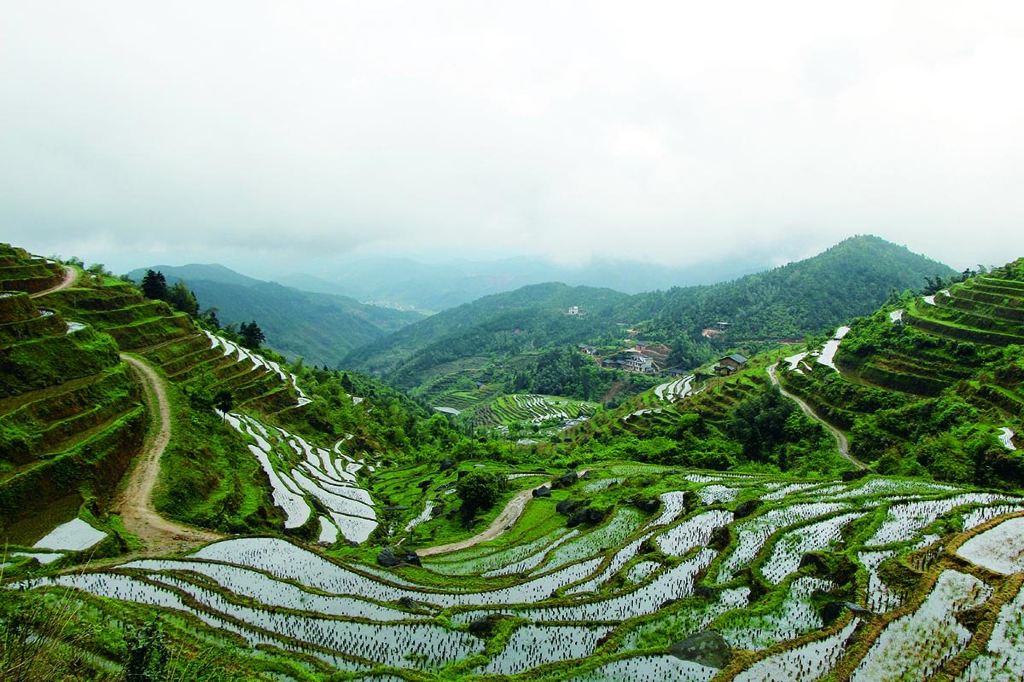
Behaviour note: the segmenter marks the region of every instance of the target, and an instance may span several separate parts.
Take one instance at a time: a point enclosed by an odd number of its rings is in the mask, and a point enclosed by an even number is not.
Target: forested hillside
[[[448,391],[452,382],[499,383],[505,392],[523,388],[521,376],[565,372],[554,357],[540,352],[583,344],[610,348],[631,346],[634,339],[667,343],[672,349],[664,367],[693,368],[731,347],[753,352],[774,341],[819,332],[850,317],[872,311],[893,292],[924,287],[928,277],[947,277],[955,273],[944,265],[872,236],[853,237],[815,257],[726,283],[628,296],[616,292],[553,284],[533,286],[493,296],[437,314],[347,355],[342,365],[379,375],[400,387],[435,396]],[[623,374],[590,377],[581,369],[563,381],[565,385],[609,388]],[[597,389],[567,394],[582,399],[601,399]],[[721,324],[717,336],[705,337],[702,330]],[[567,315],[569,306],[580,306],[581,316]]]
[[[302,357],[309,363],[334,367],[351,349],[376,340],[422,318],[421,314],[364,304],[344,296],[304,291],[247,277],[222,266],[192,265],[188,266],[155,266],[149,269],[164,273],[169,285],[181,279],[195,294],[202,309],[214,308],[222,324],[237,324],[256,320],[266,335],[268,345],[289,358]],[[134,280],[140,282],[147,269],[139,269],[128,274]]]
[[[419,384],[425,376],[446,363],[477,357],[483,359],[493,356],[507,357],[543,348],[567,344],[599,336],[617,328],[614,317],[616,306],[629,299],[628,295],[611,290],[551,283],[524,287],[512,292],[489,296],[437,314],[403,329],[382,340],[355,350],[345,360],[342,365],[384,376],[400,387],[411,388]],[[575,305],[581,314],[569,315],[567,311]]]
[[[636,296],[629,301],[636,315],[650,317],[641,329],[653,337],[668,339],[680,336],[694,338],[697,331],[718,321],[728,321],[728,338],[733,341],[795,337],[818,331],[855,316],[869,313],[881,304],[890,292],[924,288],[928,277],[946,277],[956,274],[947,266],[874,236],[858,236],[846,240],[811,258],[717,285],[675,289]]]

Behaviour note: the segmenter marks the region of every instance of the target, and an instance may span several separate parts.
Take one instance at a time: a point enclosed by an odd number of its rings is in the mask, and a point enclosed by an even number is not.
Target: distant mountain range
[[[267,345],[290,357],[302,356],[310,363],[335,367],[346,354],[354,348],[367,344],[422,318],[423,314],[364,304],[345,296],[306,291],[249,277],[217,264],[191,264],[182,266],[155,265],[148,268],[140,268],[128,273],[133,280],[140,281],[147,269],[163,272],[169,284],[181,279],[196,295],[202,309],[215,308],[222,324],[257,321],[267,338]]]
[[[609,288],[631,294],[680,286],[707,284],[724,281],[769,268],[772,263],[761,255],[741,255],[730,259],[677,267],[635,262],[596,261],[581,267],[562,266],[542,260],[520,257],[481,262],[456,259],[435,265],[404,258],[372,258],[345,263],[336,273],[320,277],[305,273],[274,277],[280,282],[300,289],[325,293],[341,293],[374,304],[433,313],[476,300],[482,297],[514,290],[524,286],[548,282],[559,282],[574,286]]]

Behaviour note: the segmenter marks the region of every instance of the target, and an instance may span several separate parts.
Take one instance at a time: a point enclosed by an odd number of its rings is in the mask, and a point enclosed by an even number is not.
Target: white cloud
[[[875,232],[960,266],[1024,255],[1024,131],[1024,92],[1016,85],[1024,55],[1024,9],[1016,2],[733,3],[444,3],[240,2],[199,3],[77,2],[5,3],[0,42],[0,237],[45,252],[75,253],[123,267],[158,260],[262,262],[284,267],[362,247],[535,253],[566,262],[611,255],[678,264],[784,242],[789,253],[808,253],[854,233]]]

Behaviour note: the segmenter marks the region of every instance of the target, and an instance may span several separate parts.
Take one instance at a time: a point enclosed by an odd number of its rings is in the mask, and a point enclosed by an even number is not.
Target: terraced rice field
[[[317,517],[321,544],[333,544],[340,534],[344,539],[357,543],[364,542],[378,525],[374,504],[368,492],[357,484],[356,474],[365,467],[374,466],[362,460],[356,460],[343,451],[345,439],[338,440],[331,450],[314,446],[301,437],[276,427],[267,427],[251,416],[235,413],[220,413],[227,423],[252,441],[248,447],[268,478],[274,503],[286,514],[284,529],[299,528],[311,522],[315,508],[325,509],[326,514]]]
[[[269,537],[232,538],[213,543],[183,558],[147,559],[25,583],[35,588],[71,587],[86,594],[144,604],[187,615],[213,636],[237,635],[249,643],[302,654],[312,672],[339,670],[391,679],[475,679],[489,674],[544,679],[812,680],[827,675],[862,680],[909,679],[939,675],[961,680],[1016,679],[1024,641],[1020,604],[1019,521],[1024,498],[917,481],[876,477],[858,481],[782,481],[760,476],[676,471],[636,464],[598,468],[566,495],[603,495],[614,507],[599,524],[570,527],[540,524],[528,511],[507,533],[519,541],[505,545],[501,539],[423,561],[423,566],[387,570],[325,556],[315,546]],[[331,523],[341,535],[359,542],[360,534],[344,519],[372,519],[372,502],[355,484],[343,451],[314,447],[298,437],[236,414],[224,417],[252,441],[253,455],[265,458],[276,501],[288,512],[289,524]],[[707,629],[720,633],[729,647],[723,663],[689,659],[672,645]],[[640,493],[657,497],[658,506],[645,512],[629,502]],[[418,526],[434,523],[429,504],[414,519]],[[972,614],[974,626],[966,627],[948,613]]]
[[[553,423],[561,427],[567,427],[578,423],[593,415],[598,405],[594,403],[560,397],[531,394],[513,394],[499,397],[475,413],[474,421],[478,426],[506,427],[517,424],[549,425]]]
[[[997,274],[979,275],[923,298],[904,298],[898,306],[852,322],[852,328],[842,327],[823,348],[809,348],[785,359],[777,373],[785,389],[807,402],[821,417],[842,431],[875,428],[906,438],[898,426],[875,417],[880,411],[901,409],[925,399],[941,400],[955,390],[956,398],[968,402],[988,429],[1007,451],[1016,450],[1015,435],[1023,429],[1024,399],[1018,380],[1000,369],[1024,342],[1024,285],[1019,264],[1012,264]],[[886,454],[876,447],[859,452],[854,438],[852,454],[869,462]]]
[[[684,399],[693,392],[692,384],[696,376],[691,374],[659,385],[654,390],[655,396],[660,400],[671,402],[676,402]]]

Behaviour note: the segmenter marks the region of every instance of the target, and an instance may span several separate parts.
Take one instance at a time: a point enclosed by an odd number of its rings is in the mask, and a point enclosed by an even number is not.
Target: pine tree
[[[250,349],[254,350],[258,349],[265,340],[265,335],[254,320],[249,323],[241,323],[239,330],[242,341],[242,345]]]
[[[173,307],[180,311],[194,316],[198,315],[199,305],[194,293],[187,288],[183,281],[179,280],[168,290],[166,299]]]
[[[168,290],[165,277],[162,272],[150,270],[147,271],[141,282],[142,293],[148,298],[152,300],[166,300],[168,295]]]

